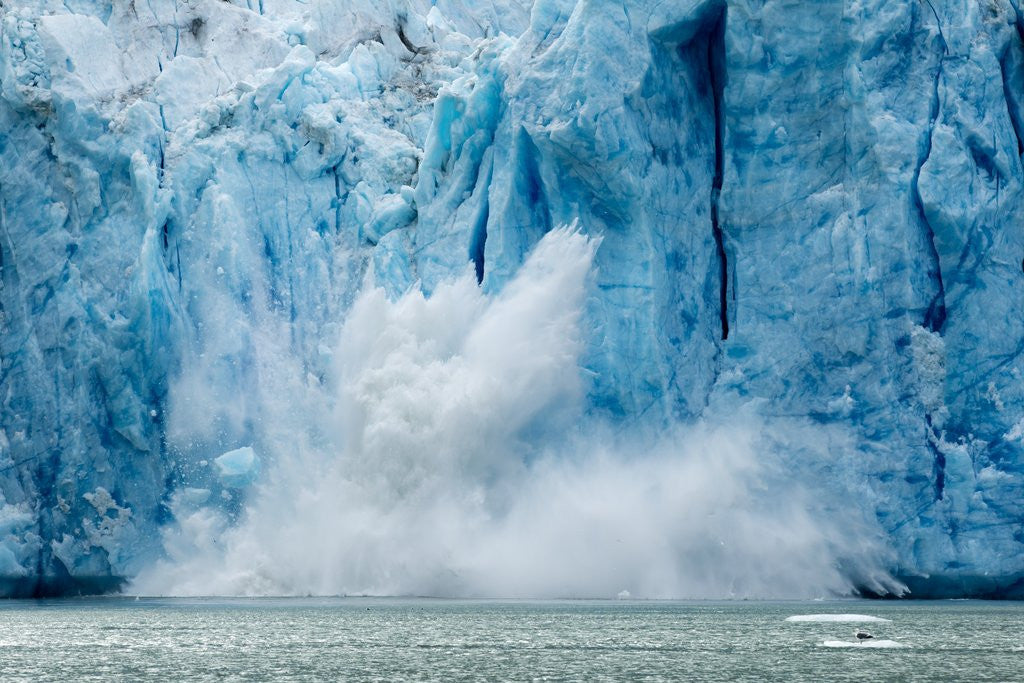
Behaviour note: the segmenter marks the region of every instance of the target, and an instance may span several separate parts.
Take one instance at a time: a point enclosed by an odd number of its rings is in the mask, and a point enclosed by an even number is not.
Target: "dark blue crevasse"
[[[714,169],[710,205],[710,213],[719,271],[719,293],[721,336],[724,341],[729,335],[728,298],[728,261],[724,243],[724,237],[719,215],[719,200],[723,184],[724,168],[724,147],[723,94],[725,79],[725,57],[724,34],[727,9],[723,6],[709,34],[707,50],[708,72],[710,80],[715,127],[714,146]]]
[[[1017,16],[1014,24],[1016,31],[1016,40],[1011,40],[1000,59],[1001,75],[1005,99],[1011,125],[1016,139],[1019,156],[1024,156],[1024,14],[1021,10],[1017,0],[1010,0]],[[1010,72],[1010,60],[1015,56],[1018,67],[1015,74]]]
[[[935,243],[935,235],[927,216],[919,188],[920,174],[932,151],[932,136],[940,111],[939,87],[943,72],[943,65],[948,52],[948,47],[941,29],[941,22],[933,6],[927,2],[937,24],[941,51],[934,75],[928,126],[922,137],[920,153],[911,182],[912,195],[919,220],[925,229],[929,253],[930,264],[928,273],[935,286],[935,292],[926,311],[922,325],[930,331],[941,333],[946,321],[946,312],[945,289],[941,267],[941,261]]]
[[[936,442],[937,437],[935,431],[932,421],[931,416],[927,414],[926,421],[928,432],[928,445],[934,457],[935,500],[943,500],[944,496],[945,480],[946,457]]]
[[[483,192],[478,212],[472,228],[469,250],[470,259],[473,263],[476,278],[478,285],[482,285],[485,272],[485,249],[487,237],[487,225],[490,217],[489,188],[493,174],[493,164],[489,164],[482,184],[477,184],[477,192]]]
[[[682,60],[694,63],[702,63],[703,69],[698,71],[696,85],[701,97],[706,99],[714,125],[713,137],[712,182],[709,200],[709,211],[712,233],[715,244],[714,267],[717,271],[719,314],[721,339],[728,339],[729,333],[729,265],[724,233],[720,219],[719,202],[724,180],[724,88],[726,81],[725,29],[727,18],[727,6],[723,3],[712,3],[700,22],[701,26],[690,40],[677,45]]]

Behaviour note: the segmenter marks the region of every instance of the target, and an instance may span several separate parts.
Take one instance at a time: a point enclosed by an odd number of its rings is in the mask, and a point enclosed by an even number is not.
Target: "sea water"
[[[0,677],[4,680],[520,680],[879,681],[1024,681],[1024,604],[968,601],[922,602],[821,601],[817,602],[471,601],[363,598],[299,599],[142,599],[114,598],[0,603]],[[875,638],[859,645],[853,633],[858,629],[870,630]]]

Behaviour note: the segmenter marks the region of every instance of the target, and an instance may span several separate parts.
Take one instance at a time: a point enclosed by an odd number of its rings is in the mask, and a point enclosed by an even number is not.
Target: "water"
[[[420,599],[107,599],[0,603],[0,676],[4,680],[314,680],[679,680],[724,681],[807,680],[1024,681],[1024,605],[1015,603],[949,602],[559,602],[459,601]],[[854,623],[786,622],[788,615],[856,612],[892,620],[864,624],[877,638],[895,641],[901,648],[825,647],[825,641],[853,641]]]

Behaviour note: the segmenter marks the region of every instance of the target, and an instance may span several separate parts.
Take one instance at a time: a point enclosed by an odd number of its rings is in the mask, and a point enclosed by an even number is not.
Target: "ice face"
[[[271,464],[352,451],[352,436],[378,423],[408,425],[401,439],[421,434],[419,419],[450,426],[431,437],[438,453],[491,423],[445,423],[437,396],[423,415],[409,396],[407,424],[357,411],[345,411],[340,370],[351,358],[353,305],[373,290],[383,317],[413,292],[430,298],[469,276],[482,297],[502,297],[547,233],[569,224],[596,238],[588,288],[578,301],[578,346],[564,358],[571,377],[522,376],[579,398],[579,410],[557,427],[538,417],[495,439],[523,467],[571,423],[610,425],[638,436],[753,412],[766,426],[765,457],[819,494],[847,502],[869,552],[897,581],[872,580],[874,569],[846,569],[846,583],[822,571],[822,588],[888,590],[902,581],[918,594],[1001,594],[1024,574],[1021,450],[1024,439],[1022,165],[1024,118],[1024,16],[1015,1],[910,3],[536,0],[352,2],[257,0],[93,4],[31,0],[0,10],[0,567],[5,593],[26,594],[112,587],[173,552],[167,534],[202,522],[245,529],[245,515],[266,508],[258,488],[233,486],[217,456],[251,445],[264,461],[258,480],[270,481]],[[466,306],[405,306],[412,328],[462,329],[488,306],[467,294]],[[476,396],[495,411],[521,410],[522,386]],[[422,388],[432,365],[393,367],[392,383]],[[809,548],[851,568],[854,543]],[[496,368],[516,351],[499,335],[488,338]],[[459,468],[484,467],[483,443],[460,454]],[[494,472],[483,478],[451,476],[497,496]],[[647,593],[686,594],[686,584],[651,581]],[[394,330],[361,310],[368,330]],[[681,509],[652,505],[646,522]],[[686,540],[690,530],[655,526]],[[807,504],[822,517],[843,513]],[[659,555],[650,561],[687,573]]]

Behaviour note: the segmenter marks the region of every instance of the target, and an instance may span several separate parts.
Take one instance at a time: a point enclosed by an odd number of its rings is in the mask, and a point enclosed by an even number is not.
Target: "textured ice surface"
[[[1024,469],[1023,296],[1024,17],[1015,0],[757,2],[542,0],[439,1],[221,0],[121,2],[25,0],[0,7],[0,571],[9,594],[113,587],[165,552],[160,531],[195,509],[215,509],[235,520],[248,495],[219,480],[216,456],[251,443],[263,455],[323,450],[335,437],[321,420],[334,379],[342,327],[364,283],[373,282],[393,302],[414,289],[429,295],[469,270],[489,297],[503,291],[545,232],[572,223],[601,240],[582,313],[578,376],[587,418],[649,431],[754,409],[773,427],[770,457],[799,481],[845,494],[888,538],[887,568],[919,594],[1018,594],[1024,574]],[[550,426],[521,423],[533,440],[550,439]],[[492,353],[515,354],[498,339]]]

